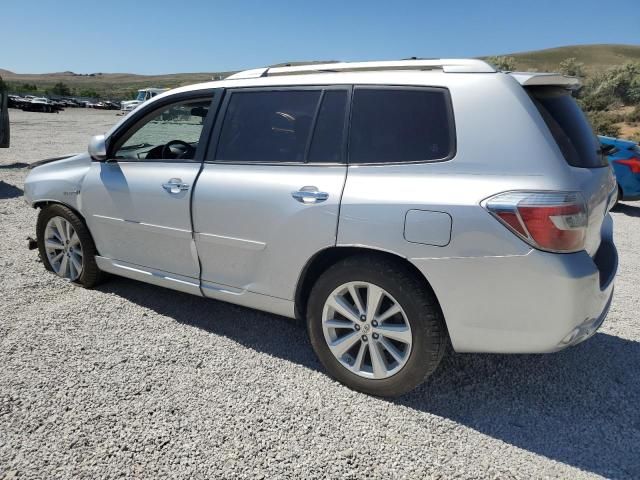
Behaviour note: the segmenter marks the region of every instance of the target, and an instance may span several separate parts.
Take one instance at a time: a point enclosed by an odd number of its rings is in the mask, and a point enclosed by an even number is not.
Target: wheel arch
[[[56,204],[61,205],[73,211],[83,222],[86,227],[86,221],[84,217],[80,211],[74,206],[64,202],[57,200],[40,200],[33,202],[32,207],[36,209],[42,209],[48,206]]]
[[[344,246],[335,246],[324,249],[317,253],[307,262],[300,275],[297,283],[294,300],[295,304],[295,315],[297,319],[301,319],[305,318],[307,304],[310,292],[317,279],[330,267],[340,261],[352,256],[361,255],[368,255],[386,259],[393,262],[410,273],[413,276],[418,279],[425,289],[429,290],[437,301],[437,297],[429,281],[419,269],[405,257],[392,252],[366,247]]]
[[[85,218],[81,212],[75,207],[67,203],[56,200],[39,200],[33,203],[32,207],[41,210],[51,205],[61,205],[67,208],[73,212],[82,222],[86,228],[95,246],[95,240],[93,235],[87,223]],[[96,251],[99,256],[99,254],[96,244]]]

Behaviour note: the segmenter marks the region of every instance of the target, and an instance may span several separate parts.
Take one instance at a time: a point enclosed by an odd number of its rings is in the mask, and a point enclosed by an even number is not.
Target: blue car
[[[618,185],[618,200],[640,200],[640,147],[636,142],[609,137],[599,136],[599,140],[615,173]]]

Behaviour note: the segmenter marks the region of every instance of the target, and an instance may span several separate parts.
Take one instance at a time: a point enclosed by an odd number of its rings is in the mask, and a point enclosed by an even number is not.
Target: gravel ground
[[[405,397],[390,402],[356,393],[328,378],[314,357],[303,328],[291,320],[115,277],[92,292],[78,288],[46,272],[34,252],[26,249],[25,237],[33,232],[37,214],[20,199],[27,170],[20,165],[42,158],[84,149],[91,134],[104,132],[117,118],[113,112],[69,110],[57,115],[12,111],[13,148],[0,152],[0,313],[0,478],[109,478],[113,477],[232,478],[487,478],[640,478],[640,329],[637,320],[640,273],[640,206],[624,203],[614,215],[621,262],[612,312],[599,333],[587,342],[555,355],[525,356],[451,354],[429,382]]]

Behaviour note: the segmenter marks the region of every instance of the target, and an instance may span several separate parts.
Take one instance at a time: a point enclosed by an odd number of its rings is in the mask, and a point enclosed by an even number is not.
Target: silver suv
[[[449,343],[458,352],[534,353],[555,351],[587,339],[602,324],[610,305],[617,262],[609,210],[616,197],[615,180],[588,123],[571,95],[578,81],[555,74],[504,73],[479,60],[420,60],[397,62],[345,63],[249,70],[220,81],[180,88],[157,96],[120,121],[104,136],[93,137],[87,153],[40,165],[26,178],[25,197],[39,211],[37,243],[45,268],[86,287],[94,286],[106,272],[198,295],[305,320],[313,348],[330,374],[353,389],[389,397],[411,390],[436,369]]]

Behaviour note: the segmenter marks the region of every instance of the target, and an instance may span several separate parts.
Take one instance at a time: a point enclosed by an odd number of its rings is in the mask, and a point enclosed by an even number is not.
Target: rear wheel
[[[43,208],[38,216],[37,227],[37,240],[40,256],[46,269],[55,273],[61,277],[88,288],[95,286],[103,278],[95,262],[96,248],[89,232],[81,219],[69,208],[59,204],[55,204]]]
[[[318,280],[311,293],[307,313],[308,330],[314,350],[331,375],[351,388],[378,396],[397,396],[412,390],[437,368],[447,346],[447,336],[441,311],[433,294],[410,272],[395,263],[371,256],[358,256],[346,259],[327,270]]]

